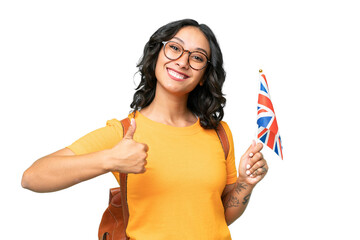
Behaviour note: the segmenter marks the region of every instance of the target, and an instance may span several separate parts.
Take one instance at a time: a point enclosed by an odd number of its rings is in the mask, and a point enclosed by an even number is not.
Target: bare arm
[[[111,149],[91,153],[82,155],[75,155],[70,149],[65,148],[39,159],[32,164],[24,173],[22,179],[22,185],[23,187],[36,192],[51,192],[61,190],[111,171],[115,171],[129,173],[141,173],[145,172],[145,168],[148,148],[146,144],[138,143],[132,139],[136,129],[135,121],[130,127],[127,133],[121,141]]]
[[[50,192],[64,189],[83,181],[96,177],[109,171],[105,166],[106,156],[105,151],[96,152],[83,155],[75,155],[69,148],[63,148],[63,149],[41,158],[35,162],[24,172],[22,180],[22,186],[33,191],[40,192]]]
[[[246,183],[238,182],[238,180],[235,184],[227,185],[227,186],[224,191],[224,193],[222,199],[224,207],[225,213],[225,217],[227,224],[228,225],[229,225],[242,215],[246,208],[248,204],[251,194],[253,188],[248,186]]]
[[[237,180],[235,184],[227,185],[224,190],[222,196],[223,206],[224,204],[225,218],[228,225],[229,225],[242,215],[246,208],[248,204],[253,189],[259,181],[263,179],[267,172],[268,166],[266,161],[260,151],[263,146],[260,142],[256,145],[254,141],[253,143],[241,158],[239,166],[239,175]]]

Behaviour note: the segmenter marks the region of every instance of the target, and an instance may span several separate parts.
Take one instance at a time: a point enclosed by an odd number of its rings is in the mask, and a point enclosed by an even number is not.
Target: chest
[[[145,174],[129,174],[128,181],[130,192],[134,196],[139,195],[139,196],[168,194],[172,192],[183,193],[195,192],[199,190],[210,193],[217,193],[221,194],[226,184],[226,163],[223,150],[215,131],[212,132],[202,133],[187,136],[150,134],[139,134],[135,137],[138,142],[146,143],[149,147],[146,170]]]

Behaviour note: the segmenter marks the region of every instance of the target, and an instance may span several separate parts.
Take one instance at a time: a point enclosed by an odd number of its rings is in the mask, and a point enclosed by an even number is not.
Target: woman
[[[118,172],[129,173],[127,198],[130,216],[126,234],[132,239],[231,239],[228,226],[238,218],[246,208],[253,188],[267,173],[268,166],[261,153],[262,143],[253,143],[241,158],[238,175],[236,171],[232,136],[229,127],[222,121],[225,99],[221,91],[225,76],[221,51],[214,35],[208,27],[193,20],[186,19],[167,24],[153,34],[144,49],[144,54],[138,66],[141,74],[141,80],[131,104],[133,112],[129,114],[131,125],[127,133],[123,137],[121,123],[116,118],[107,122],[107,126],[94,131],[76,141],[72,145],[37,160],[24,174],[22,182],[23,187],[39,192],[57,191],[108,172]],[[229,138],[230,150],[226,160],[218,136],[214,130],[218,124],[222,124]]]

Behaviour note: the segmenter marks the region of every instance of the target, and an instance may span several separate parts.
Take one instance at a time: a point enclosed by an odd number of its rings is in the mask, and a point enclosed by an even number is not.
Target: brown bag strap
[[[220,121],[216,130],[218,136],[220,140],[221,144],[222,145],[225,156],[225,160],[227,159],[229,151],[230,146],[229,143],[227,135],[225,130]]]
[[[129,213],[127,201],[127,174],[123,173],[119,173],[120,185],[121,198],[122,206],[124,220],[125,230],[126,228],[128,223]],[[123,127],[123,135],[124,137],[130,125],[130,119],[128,118],[126,118],[120,121]]]

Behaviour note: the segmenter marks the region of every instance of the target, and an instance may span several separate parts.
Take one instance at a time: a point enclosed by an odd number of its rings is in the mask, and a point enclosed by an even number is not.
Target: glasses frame
[[[193,51],[185,50],[178,42],[172,41],[163,41],[162,44],[164,45],[163,48],[164,53],[165,57],[169,59],[170,60],[176,60],[180,58],[181,58],[184,53],[184,52],[188,52],[188,63],[190,67],[194,70],[199,71],[205,68],[210,62],[208,56],[202,52],[198,51]],[[165,47],[167,43],[175,43],[179,45],[180,46],[182,51],[179,57],[174,59],[169,58],[166,54],[165,51]],[[198,69],[195,68],[191,66],[190,61],[190,55],[193,53],[200,53],[202,54],[206,57],[206,61],[207,60],[205,64],[202,68]]]

